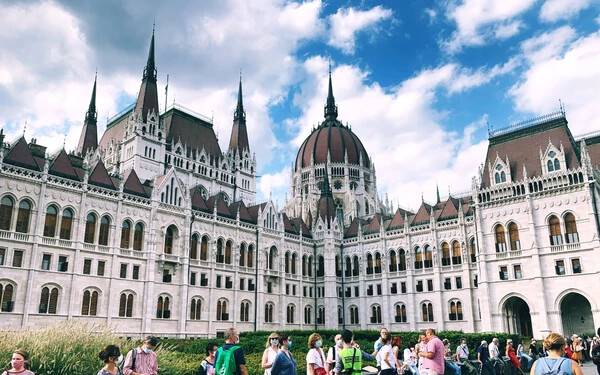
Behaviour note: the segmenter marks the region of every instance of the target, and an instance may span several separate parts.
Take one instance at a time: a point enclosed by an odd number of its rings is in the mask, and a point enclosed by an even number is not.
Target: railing
[[[546,122],[563,118],[565,118],[565,114],[562,110],[544,115],[512,124],[506,127],[496,130],[492,129],[488,131],[490,137],[494,137],[505,134],[537,125]]]
[[[497,252],[495,254],[495,259],[504,259],[518,257],[522,256],[522,250],[513,250],[509,251]]]
[[[30,242],[30,239],[31,235],[26,233],[21,233],[8,231],[0,230],[0,238],[2,239],[6,239],[19,241],[26,242]]]
[[[110,253],[110,248],[108,246],[104,246],[98,245],[97,248],[98,251],[101,252],[106,253]]]
[[[135,107],[136,103],[134,102],[126,107],[115,115],[111,117],[111,118],[107,120],[107,127],[112,122],[127,112],[131,110]]]

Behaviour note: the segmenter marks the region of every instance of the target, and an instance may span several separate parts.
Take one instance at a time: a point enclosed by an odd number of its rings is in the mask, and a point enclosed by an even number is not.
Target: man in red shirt
[[[420,352],[419,356],[423,357],[423,368],[428,369],[428,375],[444,375],[444,358],[445,350],[444,345],[440,339],[435,334],[434,329],[430,328],[426,332],[426,346],[425,351]]]

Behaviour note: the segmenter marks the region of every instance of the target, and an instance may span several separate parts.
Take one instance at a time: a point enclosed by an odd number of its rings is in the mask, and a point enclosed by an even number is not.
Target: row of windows
[[[563,216],[565,234],[567,243],[575,243],[579,242],[579,238],[577,229],[576,220],[573,214],[569,212]],[[563,245],[563,238],[561,230],[560,219],[555,215],[553,215],[548,218],[548,225],[551,245]],[[507,251],[507,246],[505,230],[503,224],[499,224],[494,227],[496,252],[503,252]],[[510,250],[521,250],[518,225],[516,223],[512,222],[508,224],[508,237],[510,245]]]
[[[564,259],[558,259],[554,261],[555,275],[566,275],[567,273],[566,263]],[[582,267],[580,258],[570,258],[571,272],[573,274],[578,274],[582,273]],[[523,279],[523,272],[521,264],[512,265],[512,279]],[[501,265],[499,268],[499,280],[509,280],[511,276],[509,273],[509,266]]]

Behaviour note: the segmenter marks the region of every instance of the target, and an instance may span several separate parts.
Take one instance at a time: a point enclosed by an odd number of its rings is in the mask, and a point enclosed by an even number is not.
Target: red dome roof
[[[314,164],[323,164],[327,162],[328,151],[330,153],[331,163],[341,163],[345,162],[345,153],[347,152],[349,164],[354,164],[359,165],[361,156],[364,167],[370,167],[370,162],[369,157],[361,141],[349,128],[344,126],[338,120],[326,120],[323,124],[313,131],[302,144],[297,155],[295,169],[298,170],[311,165],[311,158],[314,158]]]

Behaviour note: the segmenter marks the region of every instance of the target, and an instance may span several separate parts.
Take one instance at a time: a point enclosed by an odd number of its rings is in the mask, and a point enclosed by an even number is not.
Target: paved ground
[[[584,375],[598,375],[597,368],[591,361],[590,362],[584,363],[582,368]]]

